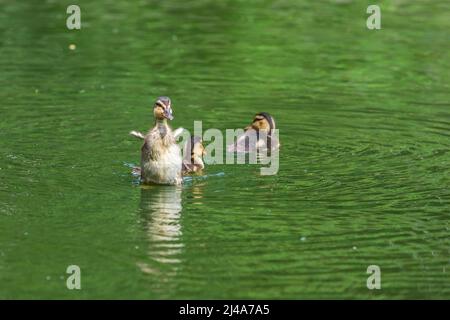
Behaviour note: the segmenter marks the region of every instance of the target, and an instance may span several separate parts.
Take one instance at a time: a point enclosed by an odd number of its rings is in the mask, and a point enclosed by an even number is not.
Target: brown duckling
[[[244,134],[238,137],[236,142],[228,146],[228,152],[253,152],[266,149],[270,151],[279,148],[280,144],[274,133],[276,126],[274,118],[268,113],[264,112],[260,112],[254,116],[252,123],[244,129]],[[251,145],[250,141],[255,141]]]
[[[197,173],[201,172],[204,168],[204,163],[202,158],[206,153],[205,149],[202,143],[202,139],[197,136],[192,136],[186,143],[184,149],[185,153],[182,166],[182,172],[184,176],[184,174]]]
[[[181,149],[176,142],[175,137],[167,121],[173,119],[173,115],[171,105],[171,101],[169,97],[162,96],[157,99],[154,105],[153,112],[155,120],[155,126],[143,137],[144,143],[141,149],[141,181],[144,183],[150,183],[174,185],[179,185],[183,182],[181,176],[182,162]],[[129,133],[141,139],[142,139],[142,134],[134,132]]]

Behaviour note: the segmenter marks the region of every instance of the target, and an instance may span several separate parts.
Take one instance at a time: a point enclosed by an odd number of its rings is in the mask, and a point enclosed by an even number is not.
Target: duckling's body
[[[230,152],[257,152],[262,150],[271,151],[277,149],[280,145],[279,141],[274,133],[276,128],[275,121],[271,115],[265,112],[260,112],[254,116],[253,123],[244,129],[244,134],[238,137],[236,143],[229,145],[227,150]]]
[[[182,183],[181,173],[182,165],[182,160],[181,151],[175,140],[172,130],[167,123],[167,120],[173,120],[169,97],[160,97],[155,104],[154,113],[156,120],[155,126],[144,136],[144,143],[141,149],[141,181],[144,183],[150,183],[174,185],[178,185]]]
[[[202,142],[201,138],[197,136],[193,136],[190,140],[186,142],[185,149],[184,148],[185,155],[183,161],[182,167],[182,171],[183,175],[187,174],[196,173],[200,173],[204,168],[204,163],[202,158],[206,153],[204,148]]]
[[[181,184],[181,173],[182,161],[181,150],[177,144],[170,128],[167,124],[158,124],[144,137],[144,143],[141,149],[141,179],[143,183],[151,183],[175,185]]]

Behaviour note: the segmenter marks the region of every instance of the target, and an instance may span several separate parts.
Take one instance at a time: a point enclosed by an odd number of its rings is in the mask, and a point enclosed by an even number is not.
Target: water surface
[[[82,11],[82,30],[69,32],[65,25],[67,3],[58,1],[1,1],[0,22],[0,298],[264,298],[271,299],[340,298],[450,298],[449,214],[450,208],[450,82],[449,1],[382,1],[382,30],[368,31],[366,25],[368,1],[138,1],[77,1]],[[203,120],[203,128],[238,128],[246,126],[256,112],[265,111],[274,115],[281,133],[280,168],[276,176],[260,176],[258,165],[209,165],[203,177],[193,178],[181,188],[138,185],[128,166],[140,162],[140,143],[126,134],[133,129],[145,131],[152,125],[151,103],[158,95],[170,95],[176,117],[171,125],[192,130],[194,120]],[[80,265],[82,290],[67,290],[65,283],[67,265]],[[367,266],[375,264],[382,269],[382,290],[367,290]]]

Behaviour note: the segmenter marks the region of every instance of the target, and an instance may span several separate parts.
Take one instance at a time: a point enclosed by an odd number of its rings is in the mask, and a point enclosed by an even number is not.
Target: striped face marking
[[[154,106],[154,112],[155,116],[159,119],[164,119],[173,120],[173,113],[171,107],[171,101],[169,97],[162,96],[157,99]]]
[[[252,125],[252,128],[256,130],[267,130],[271,133],[274,128],[275,130],[275,123],[272,117],[269,113],[262,112],[255,115]]]

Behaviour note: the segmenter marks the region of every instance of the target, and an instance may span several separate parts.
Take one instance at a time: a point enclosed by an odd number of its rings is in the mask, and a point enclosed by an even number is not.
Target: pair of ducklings
[[[135,137],[144,140],[141,150],[141,163],[140,168],[137,168],[133,171],[140,173],[141,181],[145,184],[155,184],[178,185],[182,184],[182,176],[187,174],[201,172],[204,168],[203,156],[206,154],[201,138],[197,136],[192,136],[185,146],[185,156],[183,160],[180,148],[176,142],[176,138],[182,133],[183,128],[179,128],[173,131],[168,124],[168,120],[174,120],[170,97],[162,96],[156,99],[153,109],[155,121],[155,126],[145,135],[136,131],[131,131],[130,134]],[[252,124],[246,127],[244,137],[238,138],[238,141],[227,148],[229,152],[251,151],[252,147],[245,143],[243,148],[240,140],[245,139],[245,134],[253,131],[257,133],[266,132],[270,138],[275,127],[275,120],[267,113],[263,112],[255,115]],[[278,142],[272,143],[271,148],[280,146]]]

